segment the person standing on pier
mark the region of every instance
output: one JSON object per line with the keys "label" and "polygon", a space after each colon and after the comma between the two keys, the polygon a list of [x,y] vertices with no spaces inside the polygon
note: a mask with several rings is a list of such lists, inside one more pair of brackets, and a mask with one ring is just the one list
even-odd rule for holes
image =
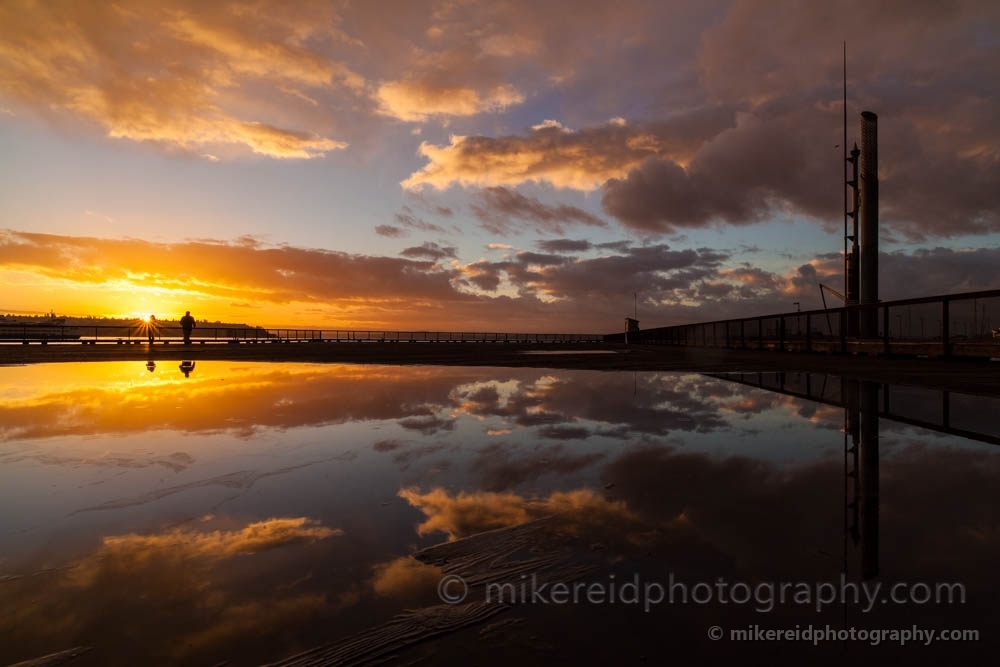
{"label": "person standing on pier", "polygon": [[186,314],[180,320],[183,333],[183,340],[184,344],[191,344],[190,336],[191,338],[192,329],[196,326],[195,319],[191,316],[190,311],[186,311]]}
{"label": "person standing on pier", "polygon": [[151,314],[149,318],[147,323],[148,339],[150,345],[154,344],[154,339],[156,327],[156,320],[155,316]]}

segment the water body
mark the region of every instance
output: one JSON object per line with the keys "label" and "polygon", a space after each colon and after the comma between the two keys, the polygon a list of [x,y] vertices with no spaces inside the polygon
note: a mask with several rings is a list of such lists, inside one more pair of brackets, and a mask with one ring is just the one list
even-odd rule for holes
{"label": "water body", "polygon": [[[7,367],[0,380],[0,666],[80,646],[91,648],[69,665],[204,664],[260,665],[307,653],[284,664],[346,664],[389,659],[436,664],[660,663],[687,655],[707,664],[749,659],[775,664],[868,664],[901,657],[915,664],[948,664],[997,649],[1000,537],[1000,461],[997,400],[795,374],[716,375],[531,369],[200,362],[186,377],[175,362],[105,362]],[[977,641],[926,641],[925,631],[978,631]]]}

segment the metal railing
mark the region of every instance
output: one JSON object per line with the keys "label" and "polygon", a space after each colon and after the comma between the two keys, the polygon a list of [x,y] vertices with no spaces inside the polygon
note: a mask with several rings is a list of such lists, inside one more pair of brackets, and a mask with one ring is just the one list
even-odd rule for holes
{"label": "metal railing", "polygon": [[[737,349],[882,354],[943,357],[1000,357],[1000,335],[994,331],[1000,326],[1000,290],[981,291],[883,302],[873,305],[855,305],[836,308],[776,314],[656,328],[634,332],[605,335],[605,342],[624,342],[657,345],[692,346]],[[878,335],[870,339],[848,336],[849,322],[873,310],[877,313]]]}
{"label": "metal railing", "polygon": [[[192,331],[191,342],[195,344],[223,343],[228,344],[300,343],[313,342],[356,343],[489,343],[527,344],[602,343],[605,337],[600,334],[531,333],[437,331],[344,330],[199,326]],[[183,332],[179,326],[161,325],[152,330],[142,325],[64,325],[12,324],[0,323],[0,343],[20,343],[141,344],[150,342],[166,344],[183,342]]]}

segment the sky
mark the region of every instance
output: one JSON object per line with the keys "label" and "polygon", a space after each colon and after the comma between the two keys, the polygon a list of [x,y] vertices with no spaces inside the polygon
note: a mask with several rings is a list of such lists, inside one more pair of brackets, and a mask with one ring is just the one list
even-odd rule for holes
{"label": "sky", "polygon": [[843,291],[843,59],[846,40],[848,145],[860,140],[860,111],[879,115],[880,298],[891,299],[1000,288],[1000,8],[994,0],[846,0],[837,4],[772,0],[469,1],[405,0],[206,3],[195,0],[123,0],[115,3],[5,0],[0,10],[0,312],[173,318],[190,309],[196,318],[270,326],[530,332],[615,332],[636,311],[643,328],[822,307],[818,283]]}

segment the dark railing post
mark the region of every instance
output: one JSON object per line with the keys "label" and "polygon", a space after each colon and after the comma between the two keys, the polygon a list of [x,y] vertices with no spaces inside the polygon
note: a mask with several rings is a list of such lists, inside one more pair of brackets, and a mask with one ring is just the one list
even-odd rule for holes
{"label": "dark railing post", "polygon": [[[890,320],[890,307],[887,305],[883,305],[883,354],[889,354],[890,346],[890,336],[889,332]],[[900,338],[902,337],[900,330]]]}
{"label": "dark railing post", "polygon": [[942,313],[941,318],[942,356],[946,358],[951,356],[950,331],[950,300],[948,296],[942,297]]}
{"label": "dark railing post", "polygon": [[851,316],[848,307],[841,309],[839,320],[839,333],[841,348],[841,353],[847,354],[847,341],[848,321]]}

